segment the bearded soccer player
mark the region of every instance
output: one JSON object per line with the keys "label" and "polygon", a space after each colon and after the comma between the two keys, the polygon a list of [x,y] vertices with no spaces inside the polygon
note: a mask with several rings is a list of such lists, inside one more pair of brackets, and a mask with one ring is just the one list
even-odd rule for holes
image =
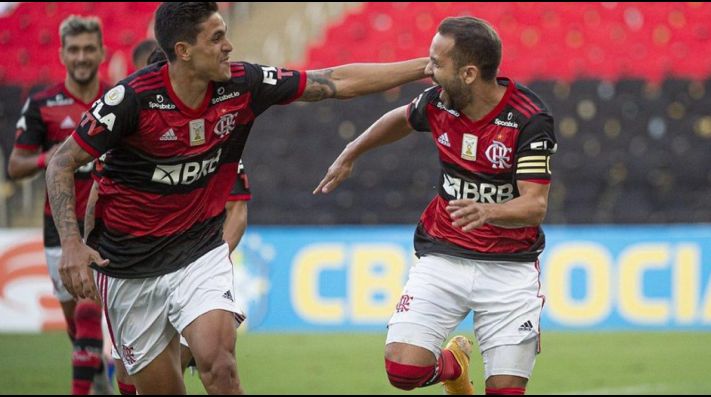
{"label": "bearded soccer player", "polygon": [[441,175],[438,193],[423,213],[415,233],[415,248],[419,261],[411,270],[400,302],[390,321],[385,350],[385,368],[391,384],[400,389],[408,390],[443,382],[446,394],[474,394],[468,372],[472,343],[463,336],[455,336],[443,350],[440,346],[471,310],[475,312],[474,329],[484,361],[487,394],[524,394],[539,348],[539,321],[544,299],[540,292],[538,257],[544,246],[544,235],[540,225],[546,214],[551,174],[549,160],[557,148],[551,112],[529,88],[497,74],[501,58],[501,41],[493,28],[479,18],[445,18],[432,41],[427,71],[437,85],[426,90],[409,104],[387,113],[346,148],[332,165],[314,193],[329,193],[351,174],[355,160],[366,151],[403,138],[413,130],[429,132],[438,150],[441,166]]}
{"label": "bearded soccer player", "polygon": [[[44,169],[61,143],[71,134],[84,112],[89,110],[91,104],[102,96],[106,87],[99,81],[98,68],[104,57],[101,28],[98,19],[72,16],[62,22],[60,26],[61,47],[59,53],[61,61],[66,68],[66,80],[32,96],[25,105],[19,122],[15,146],[10,156],[8,172],[12,179],[27,178]],[[52,218],[49,202],[45,203],[44,230],[44,246],[49,272],[53,281],[54,293],[60,302],[67,325],[69,336],[73,344],[72,364],[73,368],[72,394],[88,394],[93,381],[96,392],[103,394],[111,392],[102,361],[101,307],[98,303],[85,299],[77,301],[63,286],[59,273],[59,265],[61,254],[60,238]],[[75,174],[73,189],[76,195],[76,216],[81,220],[84,216],[84,211],[92,182],[90,176],[92,165],[90,161],[78,168]]]}
{"label": "bearded soccer player", "polygon": [[[196,360],[201,379],[208,393],[237,394],[242,392],[235,359],[235,325],[245,319],[234,298],[229,248],[223,241],[224,206],[237,174],[237,167],[254,119],[272,105],[332,98],[347,98],[381,91],[424,77],[426,58],[390,64],[353,64],[322,70],[303,72],[228,60],[232,47],[215,2],[197,3],[163,3],[156,12],[155,35],[169,62],[149,65],[108,91],[84,117],[71,138],[58,150],[49,165],[47,176],[49,195],[63,247],[60,274],[69,291],[79,297],[101,297],[115,345],[140,394],[185,393],[179,361],[179,334],[185,337]],[[97,210],[101,211],[102,225],[94,229],[96,243],[91,248],[83,243],[76,222],[73,182],[74,169],[106,152]]]}

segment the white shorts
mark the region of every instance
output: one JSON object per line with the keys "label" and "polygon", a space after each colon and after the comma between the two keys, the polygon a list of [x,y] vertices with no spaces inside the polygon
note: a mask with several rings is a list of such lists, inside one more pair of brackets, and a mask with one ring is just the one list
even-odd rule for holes
{"label": "white shorts", "polygon": [[417,346],[430,350],[439,358],[442,343],[467,315],[474,310],[474,330],[482,353],[497,346],[520,344],[538,336],[540,319],[544,298],[540,293],[539,270],[536,263],[482,261],[437,254],[423,256],[410,270],[409,278],[404,288],[403,294],[388,325],[389,329],[386,343],[398,342]]}
{"label": "white shorts", "polygon": [[48,270],[52,281],[54,296],[61,302],[66,302],[74,300],[73,296],[68,292],[63,283],[59,274],[59,265],[62,252],[61,247],[45,247],[45,253]]}
{"label": "white shorts", "polygon": [[233,266],[229,258],[227,244],[223,244],[204,255],[186,267],[162,276],[139,279],[123,279],[113,278],[94,271],[95,278],[103,304],[115,351],[119,354],[129,375],[133,375],[153,361],[166,347],[173,338],[199,316],[210,311],[219,309],[235,313],[236,327],[245,319],[244,311],[234,300]]}

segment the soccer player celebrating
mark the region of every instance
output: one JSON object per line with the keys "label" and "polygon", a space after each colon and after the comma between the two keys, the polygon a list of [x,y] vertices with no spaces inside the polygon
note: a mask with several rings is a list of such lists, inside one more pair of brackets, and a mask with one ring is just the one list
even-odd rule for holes
{"label": "soccer player celebrating", "polygon": [[[231,253],[239,243],[246,229],[248,216],[247,202],[251,199],[251,192],[246,172],[241,158],[237,170],[237,179],[225,205],[226,217],[223,229],[223,239],[227,244]],[[167,62],[164,52],[157,47],[157,42],[152,39],[146,39],[138,44],[134,49],[132,58],[135,69],[140,69],[149,64],[161,62]],[[106,354],[111,356],[115,361],[116,377],[120,393],[124,395],[136,395],[136,389],[125,368],[117,351],[112,348]],[[94,182],[87,204],[87,210],[84,221],[85,237],[89,235],[94,228],[96,221],[95,209],[99,193],[98,183]],[[189,367],[197,367],[185,337],[180,336],[180,348],[181,368],[183,373]],[[104,170],[98,159],[96,170]],[[96,171],[93,176],[100,178],[102,173]]]}
{"label": "soccer player celebrating", "polygon": [[[330,98],[347,98],[382,91],[425,76],[426,58],[391,64],[356,64],[315,71],[302,72],[227,60],[233,48],[226,35],[226,27],[215,2],[163,3],[156,12],[155,36],[169,63],[152,64],[113,87],[87,112],[72,136],[53,156],[46,175],[50,199],[63,250],[59,271],[69,292],[79,297],[101,297],[115,345],[140,394],[185,393],[180,367],[178,333],[185,337],[196,360],[201,379],[208,393],[235,394],[242,393],[235,360],[235,324],[245,319],[234,298],[229,248],[223,241],[224,206],[237,174],[236,169],[254,119],[272,105],[288,103],[295,100],[314,101]],[[92,248],[84,244],[77,226],[73,182],[76,167],[106,153],[96,212],[103,222],[92,231]]]}
{"label": "soccer player celebrating", "polygon": [[[22,115],[17,125],[18,130],[15,145],[9,159],[8,175],[14,179],[27,178],[44,169],[61,143],[71,134],[83,114],[105,91],[105,86],[99,81],[98,68],[104,58],[104,50],[99,19],[70,16],[61,23],[59,31],[61,40],[60,59],[66,69],[66,76],[64,81],[32,96],[25,104]],[[73,371],[72,394],[88,394],[93,381],[96,393],[106,394],[112,392],[101,357],[103,339],[101,329],[101,308],[99,304],[86,299],[77,301],[63,286],[59,273],[61,252],[60,239],[53,221],[49,202],[46,200],[44,222],[44,241],[47,264],[54,288],[54,293],[60,302],[67,325],[69,336],[73,344],[72,363]],[[90,162],[77,169],[72,187],[76,197],[76,216],[82,220],[91,184],[90,174],[92,166]]]}
{"label": "soccer player celebrating", "polygon": [[351,174],[355,160],[368,150],[403,138],[413,130],[430,132],[437,148],[442,169],[438,193],[423,213],[415,233],[415,248],[419,261],[411,270],[401,299],[390,321],[385,350],[385,368],[391,383],[404,391],[443,382],[447,394],[474,394],[468,372],[472,343],[463,336],[455,336],[443,350],[440,346],[471,310],[475,312],[475,332],[484,361],[487,394],[523,394],[539,351],[539,321],[544,299],[540,292],[538,257],[544,246],[544,234],[539,226],[545,217],[551,176],[549,159],[556,149],[552,115],[540,99],[529,89],[497,74],[501,58],[501,44],[497,33],[484,21],[469,16],[443,20],[430,46],[430,60],[426,70],[437,85],[426,90],[409,104],[386,114],[343,150],[313,193],[329,193]]}

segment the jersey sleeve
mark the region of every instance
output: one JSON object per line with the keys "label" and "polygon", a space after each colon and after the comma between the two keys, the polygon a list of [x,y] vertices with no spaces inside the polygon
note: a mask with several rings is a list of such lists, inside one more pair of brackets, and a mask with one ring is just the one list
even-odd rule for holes
{"label": "jersey sleeve", "polygon": [[238,166],[237,179],[232,189],[228,198],[228,201],[247,201],[251,200],[251,191],[250,191],[248,178],[246,173],[244,167],[242,160],[240,160]]}
{"label": "jersey sleeve", "polygon": [[78,144],[95,158],[100,156],[112,148],[117,146],[123,137],[135,132],[138,126],[139,114],[140,109],[137,96],[131,87],[120,84],[110,90],[100,99],[95,102],[90,110],[84,114],[78,126],[72,135]]}
{"label": "jersey sleeve", "polygon": [[438,95],[438,91],[434,89],[436,87],[431,87],[416,97],[408,106],[407,112],[408,122],[411,128],[417,131],[427,132],[431,131],[427,115],[428,104]]}
{"label": "jersey sleeve", "polygon": [[253,111],[256,115],[260,114],[273,105],[278,104],[287,104],[299,98],[303,94],[306,83],[306,73],[298,71],[263,65],[244,63],[245,69],[246,81],[252,95],[252,102],[251,106]]}
{"label": "jersey sleeve", "polygon": [[543,183],[548,183],[551,178],[550,158],[557,150],[557,143],[554,132],[554,123],[553,118],[550,114],[544,113],[540,113],[532,116],[530,120],[523,127],[519,136],[517,151],[516,176],[516,180],[524,180],[539,181]]}
{"label": "jersey sleeve", "polygon": [[47,127],[42,118],[39,103],[32,98],[28,98],[23,107],[21,116],[16,125],[16,131],[15,148],[26,150],[36,150],[42,147],[45,142],[47,134]]}

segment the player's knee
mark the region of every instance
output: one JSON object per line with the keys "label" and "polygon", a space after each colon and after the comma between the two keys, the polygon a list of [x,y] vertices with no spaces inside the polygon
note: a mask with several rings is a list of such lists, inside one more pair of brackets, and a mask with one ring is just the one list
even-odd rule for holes
{"label": "player's knee", "polygon": [[204,360],[206,364],[200,363],[199,369],[204,382],[213,385],[221,384],[227,381],[231,383],[237,383],[237,387],[239,387],[239,380],[236,374],[236,364],[234,356],[227,352],[223,352],[216,358],[212,360]]}
{"label": "player's knee", "polygon": [[400,348],[400,344],[396,343],[390,343],[385,346],[385,350],[384,354],[386,362],[389,361],[402,362],[401,355],[402,357],[402,349]]}
{"label": "player's knee", "polygon": [[391,384],[395,387],[404,390],[411,390],[424,384],[433,377],[435,370],[434,365],[430,366],[418,366],[398,363],[385,358],[385,367],[388,378]]}

